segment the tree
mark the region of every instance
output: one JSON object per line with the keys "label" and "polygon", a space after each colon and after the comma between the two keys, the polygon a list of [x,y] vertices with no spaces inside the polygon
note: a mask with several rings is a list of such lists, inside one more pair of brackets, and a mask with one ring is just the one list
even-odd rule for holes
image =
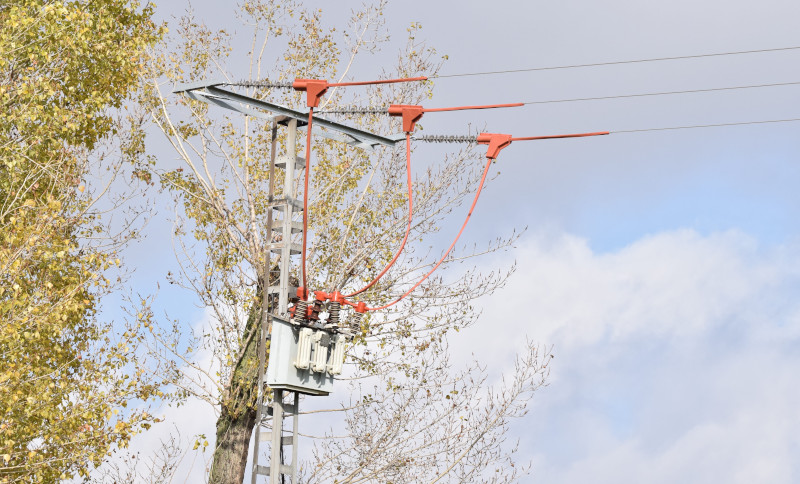
{"label": "tree", "polygon": [[[160,38],[162,29],[151,21],[152,7],[125,0],[73,1],[47,0],[11,0],[0,5],[0,248],[0,474],[0,482],[49,482],[85,474],[115,448],[124,446],[135,432],[150,425],[154,418],[144,410],[132,411],[124,408],[132,400],[146,400],[158,392],[133,357],[138,336],[135,332],[118,333],[110,322],[97,320],[100,299],[116,285],[110,273],[120,264],[118,251],[133,234],[134,225],[118,225],[115,232],[102,212],[116,210],[126,200],[103,198],[115,178],[141,154],[142,132],[126,130],[122,106],[136,84],[144,52]],[[94,178],[106,182],[97,186],[87,183]]]}
{"label": "tree", "polygon": [[[270,123],[215,109],[189,98],[164,93],[176,84],[222,78],[235,85],[242,77],[228,73],[226,63],[237,61],[228,32],[211,30],[188,16],[181,20],[175,50],[155,56],[144,104],[180,159],[180,167],[155,170],[165,188],[172,192],[183,211],[175,226],[183,272],[174,281],[194,290],[214,315],[214,323],[188,345],[181,345],[179,334],[155,328],[152,335],[161,348],[160,356],[185,374],[177,383],[187,395],[205,400],[219,409],[210,482],[240,484],[246,471],[248,446],[256,416],[255,404],[258,385],[257,335],[261,333],[263,290],[270,282],[265,270],[270,155],[273,149]],[[349,424],[345,438],[325,438],[317,448],[319,466],[304,469],[309,482],[355,481],[412,482],[431,476],[467,482],[485,481],[488,467],[500,466],[488,479],[514,480],[523,469],[509,465],[514,448],[503,443],[508,418],[524,413],[526,400],[544,381],[549,356],[530,345],[509,385],[491,392],[479,365],[454,376],[448,365],[446,334],[472,324],[477,317],[469,302],[502,286],[510,271],[481,274],[472,269],[447,282],[441,276],[428,279],[414,294],[390,311],[370,315],[350,350],[353,404],[340,410]],[[309,287],[327,290],[358,288],[373,279],[393,256],[406,228],[405,152],[401,149],[383,149],[370,153],[318,138],[313,145],[310,216]],[[321,12],[305,10],[292,1],[253,1],[242,4],[241,23],[251,31],[248,79],[278,81],[297,78],[343,79],[360,54],[377,50],[388,37],[383,28],[383,2],[355,13],[343,36],[322,24]],[[414,221],[411,238],[419,241],[436,232],[441,221],[473,195],[483,164],[475,150],[470,147],[448,156],[414,183]],[[410,287],[431,264],[427,253],[416,255],[422,243],[409,247],[397,265],[362,297],[376,304],[389,302]],[[360,101],[366,105],[417,104],[432,95],[432,83],[367,88],[365,95],[349,97],[333,88],[322,109]],[[420,25],[409,27],[407,44],[389,78],[435,74],[443,61],[417,37]],[[292,91],[281,91],[246,82],[240,84],[249,95],[271,99],[288,106],[304,107],[304,98]],[[383,134],[399,131],[396,122],[374,114],[351,120],[355,124]],[[201,346],[213,349],[218,373],[212,374],[192,363],[191,351]],[[515,235],[494,241],[484,250],[462,251],[448,259],[446,265],[510,246]]]}

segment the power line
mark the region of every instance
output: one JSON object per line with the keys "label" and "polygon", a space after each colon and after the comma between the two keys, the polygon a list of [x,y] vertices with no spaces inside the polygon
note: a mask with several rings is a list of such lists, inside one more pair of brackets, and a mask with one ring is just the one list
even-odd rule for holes
{"label": "power line", "polygon": [[795,82],[775,83],[769,84],[751,85],[727,87],[688,90],[633,94],[582,98],[561,99],[555,100],[533,101],[522,103],[526,105],[539,104],[559,103],[585,101],[614,99],[643,97],[669,95],[708,92],[760,88],[784,86],[796,85],[800,85],[800,80]]}
{"label": "power line", "polygon": [[477,76],[524,72],[530,72],[567,69],[630,64],[652,62],[688,59],[737,55],[796,50],[800,49],[800,46],[778,48],[728,52],[667,57],[652,58],[629,60],[582,64],[528,68],[466,73],[450,74],[431,76],[428,78],[447,78]]}
{"label": "power line", "polygon": [[[587,101],[647,97],[670,95],[713,92],[788,86],[795,86],[800,85],[800,81],[791,81],[793,82],[774,83],[751,85],[711,88],[645,93],[628,94],[607,96],[576,98],[570,98],[550,100],[531,101],[520,103],[526,105],[561,103]],[[321,114],[387,114],[387,107],[380,107],[345,106],[340,108],[320,111]]]}
{"label": "power line", "polygon": [[[610,131],[609,134],[635,133],[657,131],[678,130],[721,127],[766,124],[776,123],[799,122],[800,118],[791,118],[793,119],[770,120],[766,120],[726,123],[669,127],[647,128],[643,129],[615,130]],[[413,138],[416,141],[438,143],[477,143],[477,135],[420,135]]]}
{"label": "power line", "polygon": [[771,120],[725,123],[701,125],[695,125],[672,127],[649,128],[643,129],[621,130],[617,130],[611,131],[612,134],[623,133],[634,133],[643,132],[690,129],[704,128],[751,125],[777,123],[796,122],[800,121],[800,118],[792,118],[794,119]]}

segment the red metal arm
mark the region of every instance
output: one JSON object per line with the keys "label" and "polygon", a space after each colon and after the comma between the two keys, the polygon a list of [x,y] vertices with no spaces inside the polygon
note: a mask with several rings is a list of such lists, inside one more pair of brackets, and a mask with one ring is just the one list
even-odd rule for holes
{"label": "red metal arm", "polygon": [[576,134],[553,135],[529,137],[513,137],[509,134],[487,133],[482,133],[477,136],[477,140],[478,144],[488,144],[486,158],[496,159],[500,151],[510,145],[512,141],[542,140],[547,139],[575,138],[580,137],[598,136],[611,134],[605,130],[604,132],[581,133]]}
{"label": "red metal arm", "polygon": [[425,112],[439,112],[463,110],[486,109],[524,106],[524,103],[512,103],[508,104],[481,105],[473,106],[466,106],[439,108],[427,108],[417,105],[392,105],[387,109],[390,116],[402,116],[403,131],[407,133],[413,132],[416,124],[421,118]]}
{"label": "red metal arm", "polygon": [[420,81],[427,80],[427,77],[417,77],[413,78],[408,78],[368,81],[333,83],[329,83],[325,80],[313,79],[295,79],[292,86],[295,90],[307,92],[307,104],[309,108],[318,107],[321,98],[325,93],[329,87],[370,85],[405,82]]}

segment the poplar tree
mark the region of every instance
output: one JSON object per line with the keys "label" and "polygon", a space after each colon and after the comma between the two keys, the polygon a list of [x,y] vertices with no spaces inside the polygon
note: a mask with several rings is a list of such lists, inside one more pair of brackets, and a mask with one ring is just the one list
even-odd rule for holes
{"label": "poplar tree", "polygon": [[[305,93],[263,87],[275,82],[307,77],[335,81],[349,77],[349,68],[367,54],[379,50],[389,38],[383,23],[384,1],[355,12],[348,26],[326,27],[321,11],[304,9],[299,2],[254,0],[242,3],[235,39],[227,30],[214,30],[190,15],[183,18],[166,50],[155,57],[143,103],[173,149],[178,165],[165,156],[153,171],[177,201],[176,246],[182,270],[173,281],[194,291],[213,317],[190,344],[186,344],[187,326],[155,328],[154,335],[162,357],[184,376],[175,383],[191,398],[200,398],[214,406],[218,414],[209,482],[241,484],[249,466],[248,449],[256,418],[258,360],[256,350],[262,323],[262,293],[271,282],[264,272],[268,239],[267,229],[269,162],[273,150],[284,153],[285,136],[272,145],[272,124],[170,92],[180,84],[212,80],[230,83],[233,90],[298,109],[305,109]],[[421,482],[443,479],[454,482],[511,481],[524,474],[524,466],[514,466],[514,444],[504,442],[509,419],[523,414],[528,397],[544,382],[549,356],[531,344],[504,386],[490,387],[479,364],[457,373],[450,368],[446,335],[472,324],[478,316],[470,303],[500,287],[514,268],[486,273],[463,271],[448,281],[436,274],[399,305],[368,317],[349,351],[349,377],[337,382],[338,391],[351,390],[352,405],[334,410],[348,423],[344,436],[317,439],[315,461],[302,468],[308,482]],[[312,152],[309,218],[309,289],[353,291],[372,280],[392,258],[406,229],[408,207],[404,145],[367,152],[316,136]],[[468,146],[437,163],[424,162],[427,169],[413,181],[414,218],[408,250],[386,276],[359,297],[377,306],[404,293],[439,258],[425,246],[445,218],[465,213],[486,161],[478,150]],[[420,104],[433,97],[432,83],[366,87],[356,95],[332,88],[319,111],[351,103],[383,108],[391,104]],[[381,71],[384,78],[435,75],[444,59],[419,38],[421,26],[412,23],[396,62]],[[345,121],[383,135],[400,131],[399,121],[374,113]],[[515,234],[471,251],[460,248],[444,266],[511,246]],[[206,367],[192,356],[199,347],[211,352],[214,364]],[[298,140],[297,153],[304,153],[303,140]]]}
{"label": "poplar tree", "polygon": [[[98,319],[99,302],[116,284],[111,272],[120,264],[118,250],[132,234],[125,225],[112,233],[99,206],[114,207],[102,197],[112,179],[141,154],[142,133],[124,128],[123,104],[137,84],[145,51],[161,38],[161,28],[151,20],[153,9],[129,0],[8,0],[0,3],[0,482],[50,482],[86,474],[116,448],[125,446],[134,433],[149,426],[154,419],[146,411],[125,409],[129,402],[146,400],[159,392],[133,358],[138,336],[133,332],[117,331],[110,322]],[[104,178],[106,186],[89,183]]]}

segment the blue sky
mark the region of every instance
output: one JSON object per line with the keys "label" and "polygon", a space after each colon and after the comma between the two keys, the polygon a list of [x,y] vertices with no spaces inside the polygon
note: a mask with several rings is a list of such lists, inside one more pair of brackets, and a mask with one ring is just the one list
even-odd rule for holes
{"label": "blue sky", "polygon": [[[529,416],[515,423],[514,434],[522,439],[521,459],[535,462],[531,482],[797,482],[800,478],[796,375],[800,369],[800,305],[795,301],[800,277],[800,225],[797,219],[800,145],[800,123],[619,134],[598,138],[514,143],[502,153],[496,167],[501,174],[489,184],[464,238],[476,243],[527,225],[528,231],[514,250],[479,262],[488,269],[517,260],[520,267],[508,289],[483,301],[483,321],[459,337],[462,358],[503,347],[517,334],[556,348],[551,384],[536,395]],[[587,2],[567,1],[426,2],[413,0],[389,2],[386,25],[399,44],[412,20],[422,23],[422,37],[450,58],[441,72],[446,74],[798,46],[799,2],[786,0],[626,1]],[[440,79],[431,106],[546,100],[800,81],[800,51],[783,52],[556,71]],[[521,136],[800,118],[800,86],[631,99],[536,105],[504,111],[427,115],[421,122],[428,134],[466,134],[470,126]],[[150,239],[133,250],[128,262],[139,266],[135,284],[162,277],[168,252],[168,225],[156,221]],[[216,28],[232,25],[231,7],[221,2],[195,2],[195,16]],[[353,68],[355,78],[374,79],[399,48],[394,44],[383,54]],[[201,311],[187,308],[191,298],[167,292],[161,304],[175,313],[201,320]],[[322,8],[330,22],[341,22],[358,2],[305,2]],[[188,4],[175,0],[158,5],[159,16],[180,15]],[[524,302],[531,312],[523,317],[504,313],[509,301]],[[420,146],[415,157],[435,156],[436,150]],[[511,364],[510,359],[489,370],[498,375]],[[158,247],[160,256],[145,260]]]}

